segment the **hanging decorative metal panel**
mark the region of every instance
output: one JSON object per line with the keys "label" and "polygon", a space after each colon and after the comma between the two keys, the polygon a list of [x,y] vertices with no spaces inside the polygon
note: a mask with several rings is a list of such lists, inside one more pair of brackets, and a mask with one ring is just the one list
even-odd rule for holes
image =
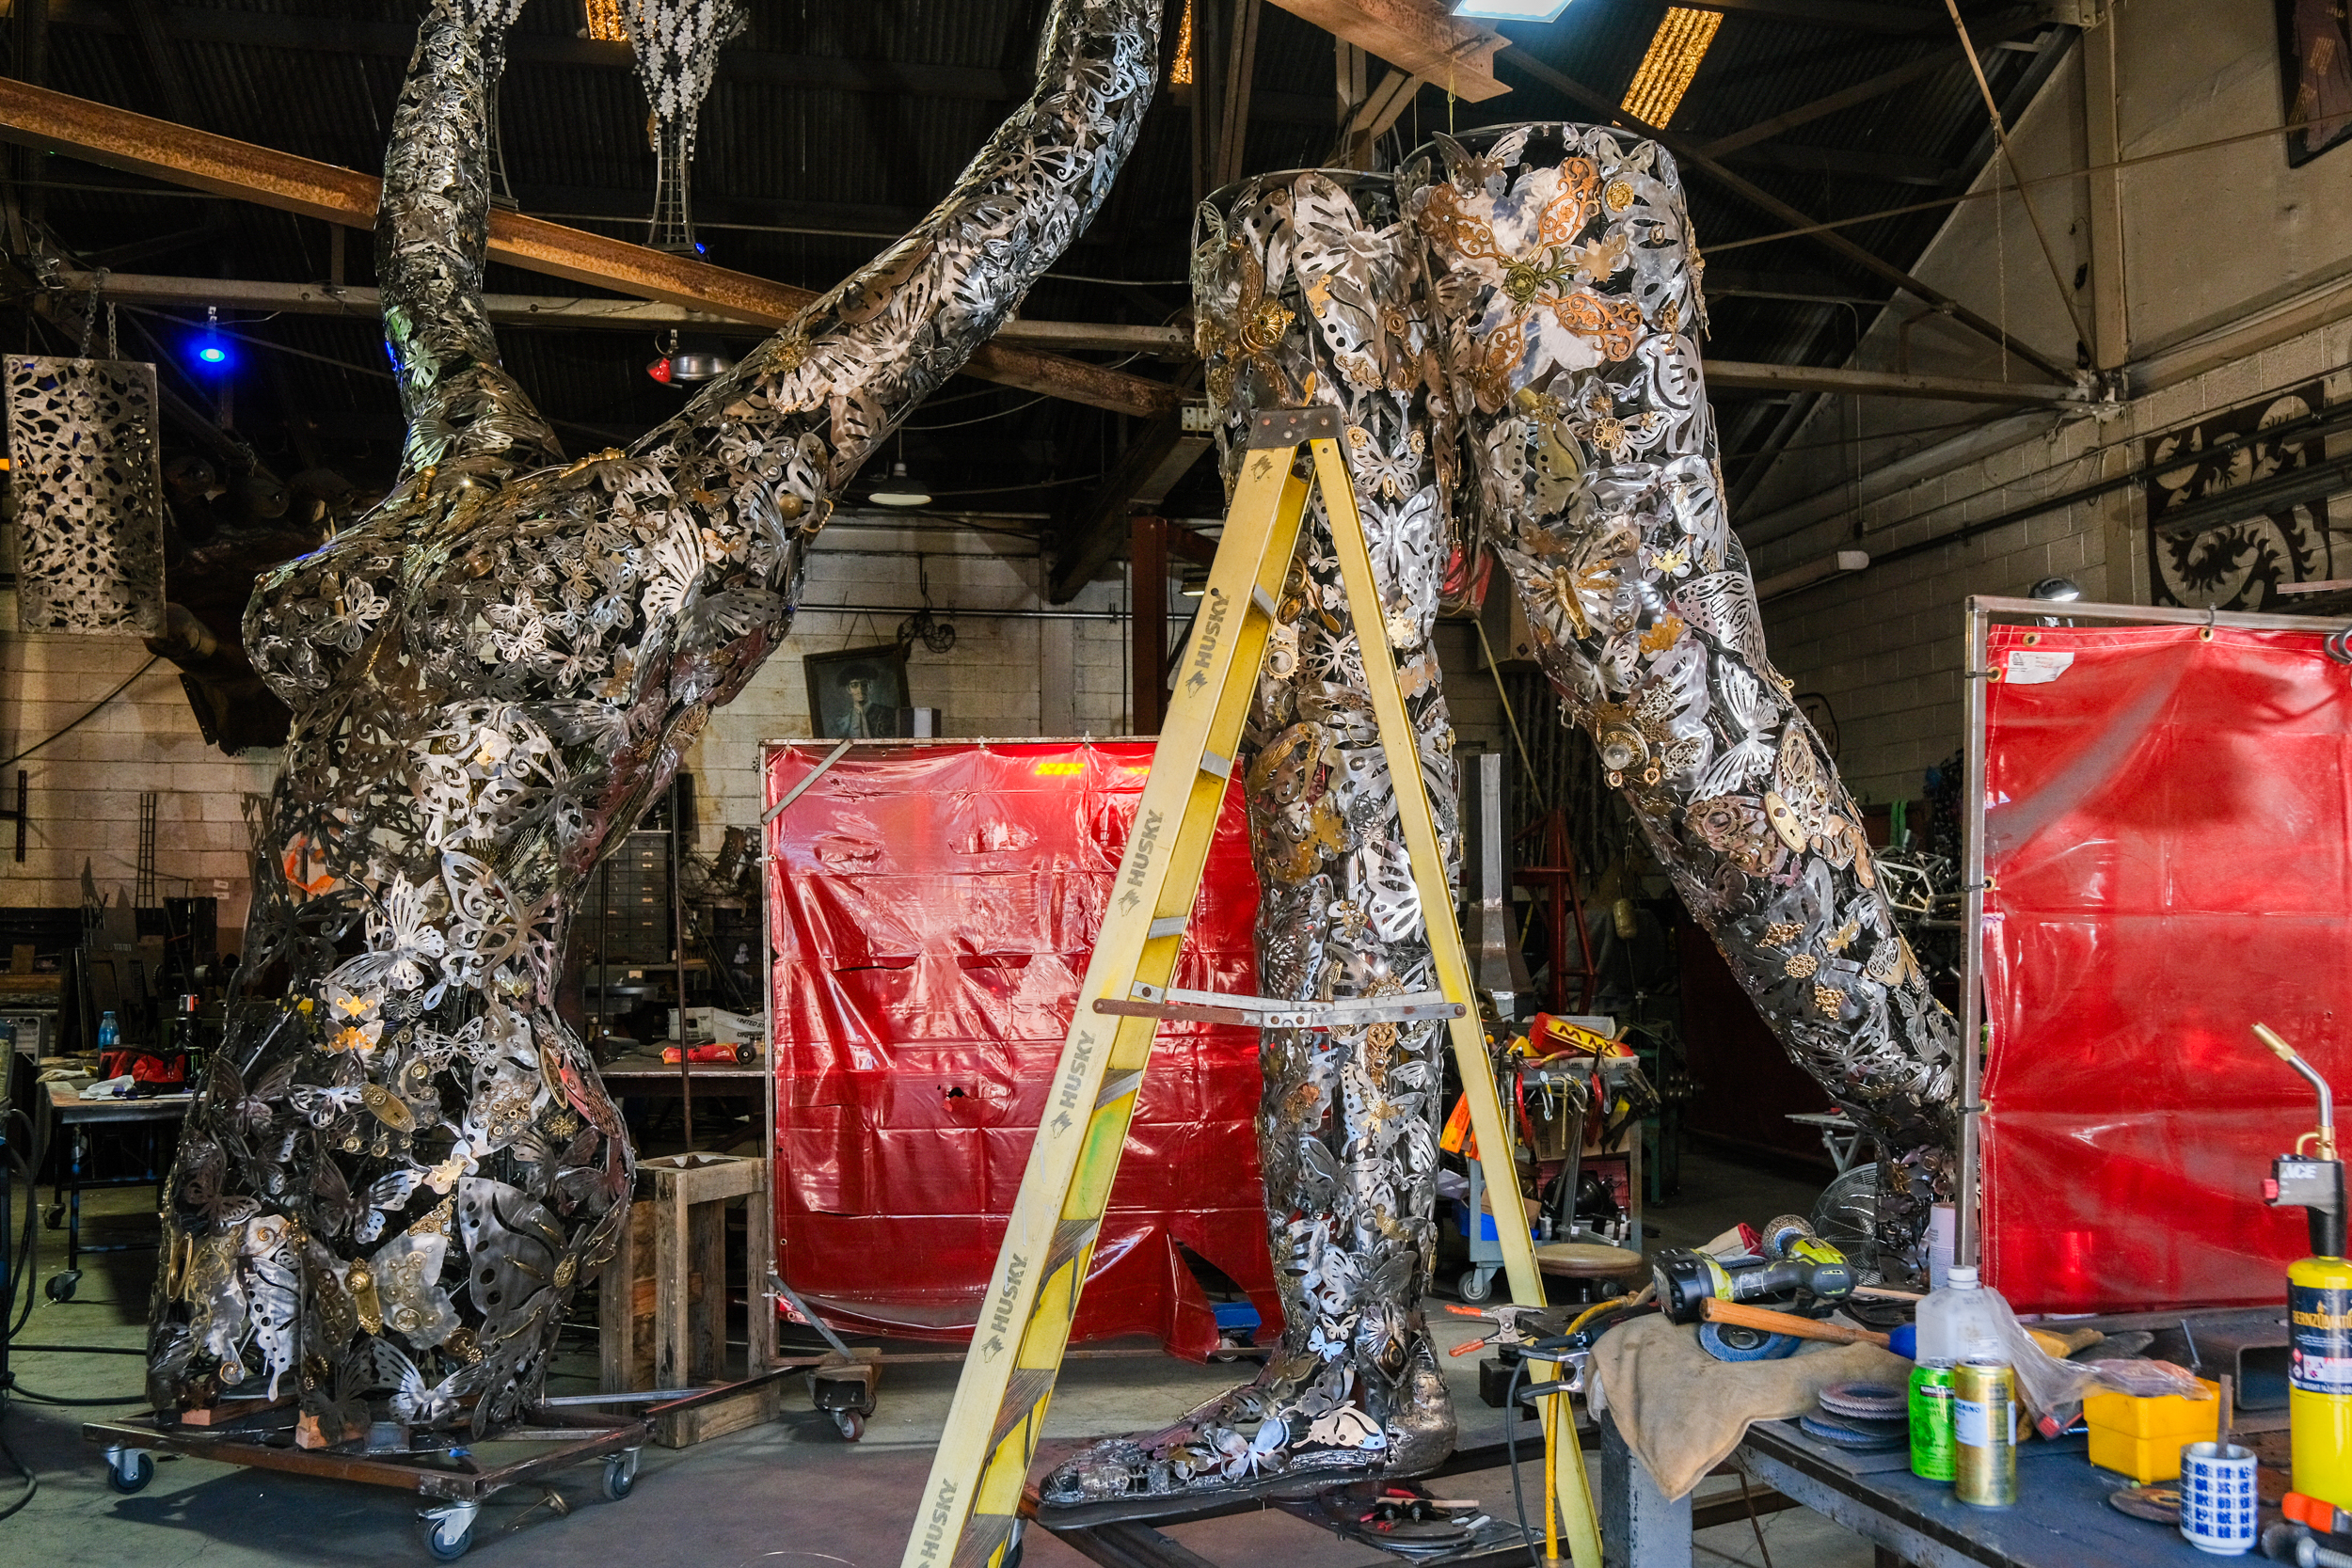
{"label": "hanging decorative metal panel", "polygon": [[153,365],[142,362],[9,356],[7,359],[8,445],[19,504],[18,622],[20,630],[142,634],[161,629],[164,580]]}

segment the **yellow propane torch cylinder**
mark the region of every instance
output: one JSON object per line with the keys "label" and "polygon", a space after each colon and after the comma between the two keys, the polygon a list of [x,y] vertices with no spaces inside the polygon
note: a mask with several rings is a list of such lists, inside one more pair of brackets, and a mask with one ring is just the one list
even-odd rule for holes
{"label": "yellow propane torch cylinder", "polygon": [[2293,1489],[2352,1511],[2352,1260],[2313,1257],[2296,1261],[2288,1269],[2292,1345],[2290,1403]]}

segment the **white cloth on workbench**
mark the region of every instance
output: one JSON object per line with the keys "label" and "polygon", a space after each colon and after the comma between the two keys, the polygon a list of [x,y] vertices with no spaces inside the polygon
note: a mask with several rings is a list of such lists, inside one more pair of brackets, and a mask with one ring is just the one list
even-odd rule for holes
{"label": "white cloth on workbench", "polygon": [[1820,1389],[1852,1380],[1906,1386],[1913,1363],[1873,1344],[1836,1345],[1807,1340],[1796,1354],[1782,1360],[1730,1363],[1716,1360],[1698,1344],[1696,1325],[1677,1325],[1653,1313],[1611,1329],[1593,1349],[1588,1370],[1588,1388],[1595,1380],[1629,1449],[1645,1465],[1668,1499],[1682,1497],[1736,1449],[1752,1421],[1800,1417],[1814,1411]]}

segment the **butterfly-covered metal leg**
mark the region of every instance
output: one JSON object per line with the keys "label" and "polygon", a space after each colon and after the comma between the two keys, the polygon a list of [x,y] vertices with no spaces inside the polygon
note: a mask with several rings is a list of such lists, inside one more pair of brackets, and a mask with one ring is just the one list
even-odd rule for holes
{"label": "butterfly-covered metal leg", "polygon": [[435,0],[396,118],[378,228],[388,332],[412,427],[401,481],[380,507],[318,551],[271,571],[257,587],[245,631],[256,668],[294,713],[282,774],[253,827],[258,854],[241,1003],[187,1121],[170,1185],[150,1340],[149,1388],[159,1411],[211,1405],[225,1392],[295,1392],[321,1427],[345,1433],[384,1413],[416,1426],[496,1428],[534,1400],[570,1292],[609,1256],[634,1174],[627,1130],[553,1002],[569,913],[602,854],[665,786],[712,708],[739,691],[783,636],[811,535],[874,446],[991,336],[1097,209],[1138,129],[1155,80],[1159,0],[1055,0],[1041,42],[1035,87],[919,228],[631,447],[559,467],[544,425],[501,369],[479,295],[486,221],[485,109],[513,0]]}
{"label": "butterfly-covered metal leg", "polygon": [[1674,162],[1656,145],[1608,128],[1534,124],[1439,138],[1399,176],[1406,210],[1426,246],[1445,362],[1483,511],[1569,719],[1591,733],[1611,784],[1622,791],[1658,861],[1788,1051],[1897,1160],[1882,1201],[1882,1243],[1908,1247],[1924,1219],[1924,1196],[1944,1180],[1954,1125],[1957,1027],[1930,990],[1878,887],[1859,817],[1820,740],[1768,658],[1753,579],[1726,514],[1696,338],[1704,324],[1697,252]]}
{"label": "butterfly-covered metal leg", "polygon": [[[1259,1138],[1285,1334],[1261,1376],[1158,1433],[1099,1444],[1048,1475],[1040,1504],[1055,1517],[1139,1517],[1216,1496],[1311,1488],[1374,1474],[1420,1474],[1452,1451],[1454,1418],[1417,1309],[1433,1261],[1437,1117],[1444,1037],[1438,1024],[1377,1023],[1355,1029],[1264,1031]],[[1453,740],[1431,642],[1448,547],[1428,395],[1437,388],[1416,255],[1385,177],[1311,172],[1268,177],[1220,193],[1202,208],[1196,231],[1195,294],[1229,488],[1238,475],[1250,415],[1263,408],[1320,404],[1341,410],[1368,543],[1384,596],[1376,619],[1400,667],[1422,760],[1422,774],[1450,853],[1458,837]],[[1435,971],[1328,528],[1318,499],[1291,566],[1236,771],[1243,783],[1263,894],[1256,933],[1263,995],[1322,1001],[1433,989]]]}

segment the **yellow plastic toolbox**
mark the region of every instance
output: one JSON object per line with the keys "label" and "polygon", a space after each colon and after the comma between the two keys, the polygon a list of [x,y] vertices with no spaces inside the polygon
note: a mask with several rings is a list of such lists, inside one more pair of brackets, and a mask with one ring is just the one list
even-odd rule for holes
{"label": "yellow plastic toolbox", "polygon": [[2089,1427],[2089,1457],[2092,1465],[2131,1477],[2141,1483],[2176,1478],[2180,1472],[2180,1449],[2188,1442],[2215,1439],[2219,1422],[2218,1384],[2201,1380],[2212,1397],[2193,1402],[2179,1396],[2139,1398],[2109,1392],[2091,1395],[2085,1402],[2084,1415]]}

